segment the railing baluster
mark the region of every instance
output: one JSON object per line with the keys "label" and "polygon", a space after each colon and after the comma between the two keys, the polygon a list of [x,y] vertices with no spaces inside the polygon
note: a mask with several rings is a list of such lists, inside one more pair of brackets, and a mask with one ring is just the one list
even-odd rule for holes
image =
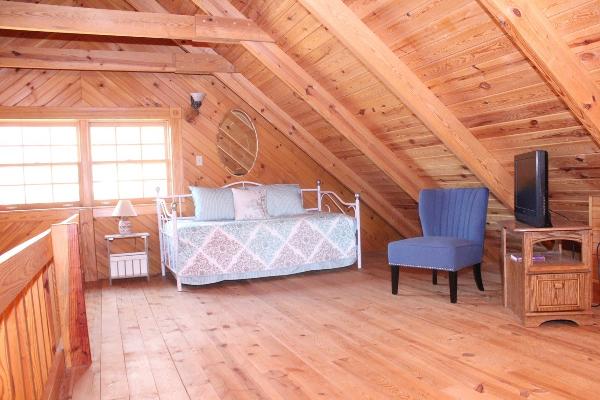
{"label": "railing baluster", "polygon": [[12,380],[15,400],[22,400],[26,399],[24,378],[23,367],[21,361],[21,350],[19,340],[19,333],[17,323],[17,314],[15,308],[8,315],[6,319],[7,335],[7,341],[6,345],[8,349]]}
{"label": "railing baluster", "polygon": [[23,372],[25,397],[27,399],[33,399],[37,398],[37,394],[35,390],[35,385],[33,377],[33,369],[31,353],[29,350],[31,348],[27,326],[27,319],[25,311],[25,297],[23,296],[18,304],[16,309],[17,319],[17,328],[20,346],[22,350],[20,354],[21,363]]}
{"label": "railing baluster", "polygon": [[7,347],[7,338],[6,321],[2,321],[0,324],[0,398],[3,400],[10,400],[14,399],[13,383],[11,377],[11,371]]}

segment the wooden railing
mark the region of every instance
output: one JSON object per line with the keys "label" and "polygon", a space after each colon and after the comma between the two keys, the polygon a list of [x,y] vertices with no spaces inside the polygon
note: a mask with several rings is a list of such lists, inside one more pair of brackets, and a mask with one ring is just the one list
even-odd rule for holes
{"label": "wooden railing", "polygon": [[77,215],[61,223],[53,225],[46,231],[25,242],[0,256],[0,399],[57,399],[66,368],[89,364],[91,360],[80,263]]}

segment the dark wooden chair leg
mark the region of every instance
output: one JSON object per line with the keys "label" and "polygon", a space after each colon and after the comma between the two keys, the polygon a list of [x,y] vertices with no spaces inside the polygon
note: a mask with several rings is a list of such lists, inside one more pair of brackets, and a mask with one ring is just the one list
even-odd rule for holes
{"label": "dark wooden chair leg", "polygon": [[438,284],[437,277],[437,270],[432,270],[432,281],[433,285],[437,285]]}
{"label": "dark wooden chair leg", "polygon": [[397,295],[398,291],[399,281],[399,266],[391,265],[390,264],[391,270],[391,272],[392,294]]}
{"label": "dark wooden chair leg", "polygon": [[484,288],[482,280],[481,269],[481,262],[473,266],[473,271],[474,277],[478,290],[483,291],[484,291]]}
{"label": "dark wooden chair leg", "polygon": [[449,283],[450,295],[451,303],[456,303],[457,301],[457,281],[458,275],[456,271],[450,271],[449,274]]}

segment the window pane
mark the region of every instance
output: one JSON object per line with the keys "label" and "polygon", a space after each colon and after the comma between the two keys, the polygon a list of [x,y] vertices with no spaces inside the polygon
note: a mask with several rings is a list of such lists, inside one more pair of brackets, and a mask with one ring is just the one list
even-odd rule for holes
{"label": "window pane", "polygon": [[0,129],[0,146],[13,145],[22,145],[22,136],[20,127],[2,126]]}
{"label": "window pane", "polygon": [[168,193],[167,188],[167,180],[148,180],[144,182],[144,197],[156,197],[157,193],[156,192],[156,188],[158,187],[161,195],[165,195]]}
{"label": "window pane", "polygon": [[165,126],[145,126],[141,128],[141,142],[148,144],[163,144],[165,141]]}
{"label": "window pane", "polygon": [[24,168],[25,184],[43,184],[52,182],[52,171],[51,166],[43,165],[45,166],[25,166]]}
{"label": "window pane", "polygon": [[165,163],[145,163],[143,166],[143,180],[152,179],[156,179],[161,180],[167,178],[167,172]]}
{"label": "window pane", "polygon": [[52,157],[52,161],[56,163],[77,162],[78,158],[77,146],[52,146],[51,149]]}
{"label": "window pane", "polygon": [[93,184],[94,200],[104,200],[119,199],[117,182],[115,181],[113,182],[94,182]]}
{"label": "window pane", "polygon": [[117,164],[96,164],[92,166],[92,171],[93,181],[117,181]]}
{"label": "window pane", "polygon": [[0,186],[2,184],[0,204],[28,204],[79,201],[79,165],[78,136],[77,127],[72,125],[62,126],[0,126],[0,164],[15,164],[10,166],[0,167]]}
{"label": "window pane", "polygon": [[142,160],[165,160],[165,150],[164,145],[142,145],[142,155],[143,153]]}
{"label": "window pane", "polygon": [[141,160],[141,147],[138,145],[122,145],[117,147],[117,160],[122,161]]}
{"label": "window pane", "polygon": [[117,144],[140,144],[140,127],[116,127],[116,140]]}
{"label": "window pane", "polygon": [[23,162],[27,164],[32,163],[51,163],[51,155],[50,146],[23,146]]}
{"label": "window pane", "polygon": [[134,180],[142,178],[142,165],[138,163],[123,163],[118,165],[118,178],[120,181],[127,180]]}
{"label": "window pane", "polygon": [[115,127],[94,126],[90,126],[90,138],[91,144],[115,144]]}
{"label": "window pane", "polygon": [[25,190],[26,202],[30,204],[33,203],[49,203],[53,202],[52,189],[52,185],[26,185]]}
{"label": "window pane", "polygon": [[[156,193],[156,186],[161,187],[162,193],[167,194],[167,179],[166,128],[164,124],[149,125],[131,122],[123,126],[91,126],[91,134],[96,137],[91,139],[92,145],[92,167],[94,200],[117,200],[115,199],[154,197]],[[105,136],[100,136],[101,131]],[[106,139],[110,135],[110,140]]]}
{"label": "window pane", "polygon": [[51,144],[56,145],[74,145],[76,146],[78,142],[77,137],[77,132],[76,127],[72,126],[64,126],[60,127],[50,127],[51,137]]}
{"label": "window pane", "polygon": [[0,164],[23,164],[23,147],[5,146],[0,146]]}
{"label": "window pane", "polygon": [[116,147],[113,145],[98,145],[92,146],[91,153],[92,159],[94,162],[99,161],[116,161]]}
{"label": "window pane", "polygon": [[52,181],[55,183],[79,183],[79,176],[78,169],[77,165],[53,165],[52,168]]}
{"label": "window pane", "polygon": [[21,166],[12,166],[10,167],[0,167],[0,185],[20,185],[24,184],[23,167]]}
{"label": "window pane", "polygon": [[19,204],[25,204],[25,193],[24,186],[0,186],[0,204],[4,205]]}
{"label": "window pane", "polygon": [[62,202],[79,201],[79,184],[53,184],[53,196],[55,202]]}
{"label": "window pane", "polygon": [[134,198],[142,198],[144,193],[143,186],[143,181],[120,181],[119,184],[119,198],[123,199]]}
{"label": "window pane", "polygon": [[50,145],[50,127],[22,127],[23,139],[23,145]]}

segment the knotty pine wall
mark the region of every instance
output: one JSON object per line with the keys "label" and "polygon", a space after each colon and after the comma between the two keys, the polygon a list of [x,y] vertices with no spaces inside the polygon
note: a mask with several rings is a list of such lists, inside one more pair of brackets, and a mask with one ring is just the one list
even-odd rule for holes
{"label": "knotty pine wall", "polygon": [[[345,0],[346,5],[351,8],[440,99],[508,171],[513,173],[513,155],[544,148],[550,155],[550,207],[573,221],[587,221],[588,195],[600,193],[600,149],[558,96],[476,0],[419,0],[371,1]],[[233,4],[273,37],[278,45],[349,110],[399,157],[409,157],[441,187],[482,186],[476,176],[431,132],[340,42],[296,0],[245,1],[232,0]],[[220,45],[215,48],[257,86],[319,139],[335,154],[356,170],[390,201],[402,208],[414,207],[414,203],[339,132],[314,115],[303,101],[292,95],[290,89],[258,60],[241,46]],[[585,0],[537,0],[536,4],[600,85],[600,2]],[[499,232],[496,222],[513,217],[512,213],[492,196],[490,200],[486,247],[494,256],[499,252]],[[190,12],[184,8],[173,6],[172,12]]]}
{"label": "knotty pine wall", "polygon": [[[183,168],[185,185],[219,186],[234,180],[221,165],[216,150],[217,127],[227,111],[233,108],[241,108],[253,118],[258,131],[259,143],[259,155],[254,169],[244,179],[265,183],[298,183],[303,187],[314,187],[316,179],[321,179],[325,188],[337,191],[347,198],[352,198],[352,194],[339,182],[323,169],[235,95],[212,76],[111,72],[90,72],[0,69],[0,106],[141,107],[182,107]],[[2,240],[0,253],[23,239],[47,228],[49,224],[60,221],[77,209],[39,212],[11,212],[0,215],[0,233],[4,239],[6,232],[11,231],[11,240]],[[104,216],[108,210],[95,209],[93,220],[82,218],[84,225],[94,233],[81,238],[92,237],[94,253],[83,257],[88,261],[85,266],[86,280],[107,279],[107,256],[104,235],[117,231],[116,219]],[[396,231],[367,207],[362,208],[363,233],[363,248],[366,252],[383,250],[388,242],[399,237]],[[150,248],[151,272],[155,274],[159,273],[159,262],[156,220],[153,207],[137,207],[144,214],[132,219],[135,231],[147,231],[151,233]],[[189,106],[189,93],[199,91],[208,93],[199,114],[194,113]],[[204,164],[201,168],[195,165],[195,157],[198,153],[204,156]],[[123,243],[114,246],[118,250],[130,250],[130,246]]]}

